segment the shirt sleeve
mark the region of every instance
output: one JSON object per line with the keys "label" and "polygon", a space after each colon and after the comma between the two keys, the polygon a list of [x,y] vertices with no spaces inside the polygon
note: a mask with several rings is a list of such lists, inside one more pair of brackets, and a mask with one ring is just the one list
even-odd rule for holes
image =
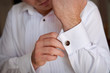
{"label": "shirt sleeve", "polygon": [[20,56],[18,56],[17,52],[18,54],[18,52],[17,48],[15,44],[16,42],[14,41],[12,28],[13,23],[12,23],[14,19],[13,18],[13,8],[9,11],[7,19],[3,33],[3,34],[0,40],[0,73],[34,73],[36,72],[32,69],[31,60],[31,52],[27,54]]}
{"label": "shirt sleeve", "polygon": [[98,10],[96,6],[94,8],[93,6],[95,5],[91,2],[89,3],[91,4],[90,7],[92,5],[93,8],[92,9],[88,8],[90,9],[89,12],[87,6],[83,12],[82,17],[81,16],[82,20],[81,23],[69,30],[65,32],[62,30],[58,37],[59,40],[61,41],[65,48],[72,67],[74,69],[75,73],[109,73],[110,67],[109,68],[110,64],[110,57],[108,45],[106,39],[104,32],[101,18]]}

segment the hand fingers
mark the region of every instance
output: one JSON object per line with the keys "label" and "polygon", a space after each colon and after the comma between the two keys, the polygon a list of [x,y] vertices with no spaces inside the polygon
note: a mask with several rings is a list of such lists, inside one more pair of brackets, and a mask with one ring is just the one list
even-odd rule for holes
{"label": "hand fingers", "polygon": [[46,47],[42,50],[44,55],[54,55],[64,57],[64,53],[62,51],[57,49],[53,47]]}
{"label": "hand fingers", "polygon": [[45,34],[39,37],[41,38],[38,39],[42,39],[40,40],[47,38],[57,38],[58,37],[58,33],[54,32],[50,32],[52,33]]}
{"label": "hand fingers", "polygon": [[81,5],[82,9],[81,7],[82,11],[85,7],[87,3],[87,0],[81,0],[82,2],[81,1]]}
{"label": "hand fingers", "polygon": [[57,59],[57,56],[45,55],[43,55],[43,60],[46,61],[52,61]]}
{"label": "hand fingers", "polygon": [[37,65],[39,68],[39,66],[43,66],[47,61],[52,61],[57,59],[57,56],[46,55],[42,55],[38,61],[38,62],[34,64]]}
{"label": "hand fingers", "polygon": [[63,50],[65,50],[65,49],[61,42],[57,39],[51,38],[47,38],[49,39],[44,39],[43,42],[43,46],[46,47],[52,47],[59,48]]}

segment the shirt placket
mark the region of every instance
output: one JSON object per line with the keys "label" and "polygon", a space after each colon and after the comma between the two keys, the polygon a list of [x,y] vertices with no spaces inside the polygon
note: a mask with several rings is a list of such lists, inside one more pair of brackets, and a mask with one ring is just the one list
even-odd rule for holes
{"label": "shirt placket", "polygon": [[46,23],[46,17],[43,17],[40,22],[40,29],[39,34],[42,35],[46,32],[44,30],[46,29],[44,28]]}

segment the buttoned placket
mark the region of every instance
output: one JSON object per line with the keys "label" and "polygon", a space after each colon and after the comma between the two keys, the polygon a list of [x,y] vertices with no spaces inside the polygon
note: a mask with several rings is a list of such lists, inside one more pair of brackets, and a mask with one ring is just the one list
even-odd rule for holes
{"label": "buttoned placket", "polygon": [[46,17],[43,17],[40,22],[40,26],[39,24],[40,28],[40,30],[39,34],[42,35],[43,35],[43,29],[41,28],[43,28],[46,21]]}

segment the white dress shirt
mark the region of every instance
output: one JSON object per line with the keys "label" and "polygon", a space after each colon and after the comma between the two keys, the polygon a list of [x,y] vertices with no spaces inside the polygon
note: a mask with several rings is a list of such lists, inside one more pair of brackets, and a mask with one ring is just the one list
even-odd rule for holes
{"label": "white dress shirt", "polygon": [[[48,14],[45,16],[43,16],[36,11],[33,7],[23,2],[19,4],[13,6],[11,10],[9,11],[6,23],[3,34],[1,38],[0,45],[0,73],[109,73],[110,67],[110,57],[108,45],[106,39],[103,28],[103,26],[99,11],[95,4],[90,1],[89,0],[85,8],[81,14],[81,19],[82,19],[81,23],[69,30],[65,32],[63,31],[61,22],[58,20],[53,11],[52,11]],[[59,33],[58,39],[61,41],[66,50],[67,51],[62,51],[65,53],[65,57],[61,58],[62,57],[58,57],[57,60],[48,62],[43,66],[40,67],[35,71],[31,63],[31,55],[34,48],[36,42],[39,38],[40,36],[50,32],[55,32]],[[67,40],[68,41],[71,43],[68,45],[66,45]]]}

